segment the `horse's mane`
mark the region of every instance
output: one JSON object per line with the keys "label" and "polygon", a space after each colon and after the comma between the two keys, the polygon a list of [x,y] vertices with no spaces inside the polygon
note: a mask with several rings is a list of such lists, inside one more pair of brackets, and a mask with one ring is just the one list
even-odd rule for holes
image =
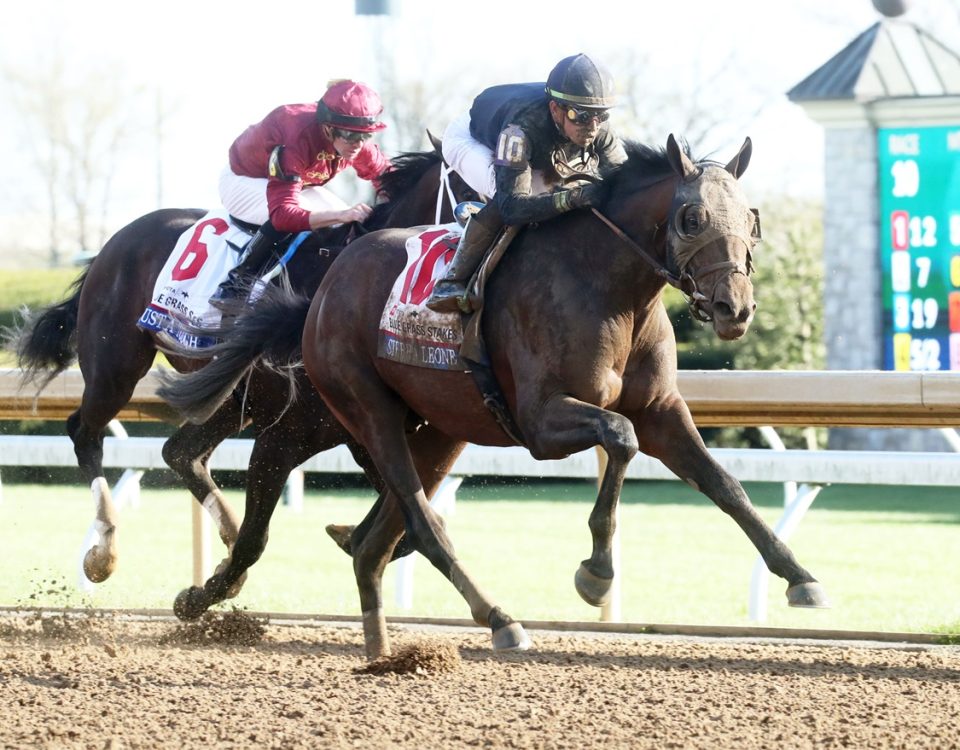
{"label": "horse's mane", "polygon": [[427,151],[423,152],[404,152],[390,160],[393,168],[379,177],[380,190],[392,199],[396,196],[401,196],[414,187],[428,169],[440,162],[441,158],[435,151]]}
{"label": "horse's mane", "polygon": [[[620,189],[633,190],[641,190],[673,174],[673,169],[668,160],[665,147],[656,148],[631,140],[624,140],[623,144],[628,157],[626,162],[620,165],[609,167],[603,174],[604,182],[611,181],[611,188],[615,183]],[[696,165],[701,168],[711,166],[724,166],[721,162],[708,158],[699,159],[693,156],[688,141],[678,137],[677,142],[684,154]]]}
{"label": "horse's mane", "polygon": [[[668,160],[665,147],[654,147],[632,140],[625,139],[623,143],[628,159],[620,165],[610,167],[603,173],[604,183],[612,189],[624,190],[630,192],[641,190],[654,184],[673,174],[673,169]],[[689,144],[681,138],[679,142],[686,155],[691,157]]]}
{"label": "horse's mane", "polygon": [[373,212],[364,224],[365,229],[375,229],[382,226],[395,208],[398,200],[412,190],[427,171],[441,161],[441,156],[434,151],[424,152],[405,152],[391,159],[392,169],[379,177],[379,192],[387,196],[387,200],[374,206]]}

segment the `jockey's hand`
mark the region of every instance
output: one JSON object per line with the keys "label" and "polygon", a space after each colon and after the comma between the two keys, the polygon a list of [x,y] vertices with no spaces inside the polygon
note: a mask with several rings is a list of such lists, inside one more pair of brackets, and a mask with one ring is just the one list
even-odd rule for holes
{"label": "jockey's hand", "polygon": [[596,205],[599,201],[601,186],[598,184],[588,184],[586,185],[570,188],[569,205],[574,208],[590,207]]}
{"label": "jockey's hand", "polygon": [[358,203],[350,208],[343,210],[340,215],[340,220],[343,223],[358,222],[364,222],[370,215],[373,209],[365,203]]}

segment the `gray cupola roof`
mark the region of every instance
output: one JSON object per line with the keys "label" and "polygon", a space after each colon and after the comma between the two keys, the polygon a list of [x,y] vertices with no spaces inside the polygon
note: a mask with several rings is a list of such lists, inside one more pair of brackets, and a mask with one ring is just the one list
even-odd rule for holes
{"label": "gray cupola roof", "polygon": [[955,96],[960,95],[960,56],[913,23],[888,18],[878,22],[863,32],[827,62],[787,92],[788,99],[797,103],[833,100],[852,100],[862,102],[892,98]]}

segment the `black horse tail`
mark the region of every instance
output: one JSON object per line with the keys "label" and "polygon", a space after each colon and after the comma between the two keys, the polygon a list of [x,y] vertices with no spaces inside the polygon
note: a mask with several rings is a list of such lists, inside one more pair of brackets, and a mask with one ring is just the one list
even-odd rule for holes
{"label": "black horse tail", "polygon": [[36,382],[38,393],[46,387],[50,381],[74,363],[77,359],[76,336],[79,302],[84,282],[90,266],[76,279],[68,290],[69,297],[38,312],[33,312],[24,306],[20,312],[21,322],[3,331],[4,347],[15,352],[19,367],[23,370],[22,383]]}
{"label": "black horse tail", "polygon": [[254,304],[235,318],[228,318],[224,327],[216,331],[222,341],[203,351],[213,359],[198,370],[183,375],[165,371],[161,375],[162,384],[157,393],[191,423],[204,423],[236,389],[240,383],[257,364],[285,372],[289,383],[288,407],[296,397],[294,367],[299,365],[302,337],[311,298],[280,286],[268,286]]}

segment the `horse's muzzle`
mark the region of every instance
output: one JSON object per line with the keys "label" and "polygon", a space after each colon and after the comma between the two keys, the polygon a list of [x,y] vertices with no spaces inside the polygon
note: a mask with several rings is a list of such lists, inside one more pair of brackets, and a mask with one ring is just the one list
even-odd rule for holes
{"label": "horse's muzzle", "polygon": [[715,287],[710,309],[714,329],[719,338],[726,340],[732,340],[742,337],[748,329],[756,309],[756,302],[754,301],[752,284],[746,274],[735,273],[728,276]]}

